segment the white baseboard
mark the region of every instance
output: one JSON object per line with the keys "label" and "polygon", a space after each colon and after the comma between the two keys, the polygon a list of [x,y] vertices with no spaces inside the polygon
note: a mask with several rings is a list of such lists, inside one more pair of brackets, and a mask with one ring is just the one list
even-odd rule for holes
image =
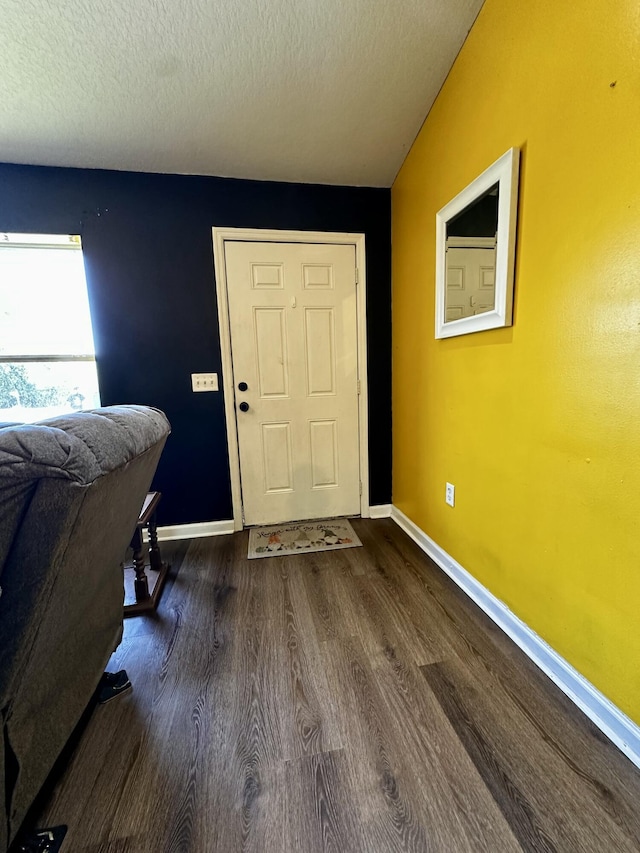
{"label": "white baseboard", "polygon": [[635,765],[640,768],[640,728],[570,664],[446,552],[440,547],[399,509],[392,505],[391,517],[419,546],[529,657],[587,716]]}
{"label": "white baseboard", "polygon": [[[161,527],[157,529],[159,541],[164,541],[197,538],[219,535],[229,534],[234,532],[234,525],[233,520],[224,520],[222,521],[215,521],[195,523]],[[147,541],[147,531],[142,532],[144,540]]]}
{"label": "white baseboard", "polygon": [[[228,520],[194,523],[170,526],[158,527],[158,537],[159,541],[177,540],[229,534],[234,532],[234,522],[232,518]],[[392,513],[392,504],[374,505],[370,507],[370,517],[378,519],[390,517]],[[142,532],[144,541],[148,541],[148,535],[146,529]]]}
{"label": "white baseboard", "polygon": [[373,519],[387,518],[391,516],[392,512],[392,504],[382,504],[380,505],[370,505],[370,517]]}

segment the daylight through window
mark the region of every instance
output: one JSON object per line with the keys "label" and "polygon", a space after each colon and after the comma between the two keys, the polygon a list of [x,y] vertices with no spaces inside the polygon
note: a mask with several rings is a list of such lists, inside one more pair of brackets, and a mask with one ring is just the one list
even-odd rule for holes
{"label": "daylight through window", "polygon": [[93,339],[80,237],[75,235],[0,234],[0,421],[30,422],[80,409],[93,408],[100,405]]}

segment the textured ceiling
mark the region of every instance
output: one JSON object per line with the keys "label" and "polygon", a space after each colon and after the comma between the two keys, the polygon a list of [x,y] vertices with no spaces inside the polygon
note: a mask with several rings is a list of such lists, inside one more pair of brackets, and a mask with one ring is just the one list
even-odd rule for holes
{"label": "textured ceiling", "polygon": [[0,160],[5,162],[228,176],[259,179],[378,186],[390,186],[480,7],[480,0],[170,0],[0,0]]}

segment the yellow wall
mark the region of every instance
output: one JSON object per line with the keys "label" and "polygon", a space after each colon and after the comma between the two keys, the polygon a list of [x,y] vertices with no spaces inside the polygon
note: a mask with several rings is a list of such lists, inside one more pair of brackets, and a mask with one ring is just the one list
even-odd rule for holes
{"label": "yellow wall", "polygon": [[[394,503],[622,709],[640,724],[640,7],[637,0],[587,0],[579,4],[549,0],[487,0],[393,187],[393,247]],[[514,327],[441,341],[434,340],[435,213],[511,145],[522,149]],[[456,507],[451,510],[444,502],[445,480],[456,484]]]}

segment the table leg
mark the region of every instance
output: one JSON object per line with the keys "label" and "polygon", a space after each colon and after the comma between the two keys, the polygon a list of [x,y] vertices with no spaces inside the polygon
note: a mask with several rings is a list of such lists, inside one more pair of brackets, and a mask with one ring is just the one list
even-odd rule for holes
{"label": "table leg", "polygon": [[149,520],[148,524],[149,546],[150,568],[155,571],[159,572],[162,568],[162,562],[160,550],[158,543],[157,530],[156,515],[155,511]]}
{"label": "table leg", "polygon": [[142,538],[142,531],[138,526],[135,531],[132,543],[134,553],[133,557],[136,577],[134,583],[135,595],[137,603],[147,600],[149,597],[149,592],[148,581],[145,570],[145,555]]}

